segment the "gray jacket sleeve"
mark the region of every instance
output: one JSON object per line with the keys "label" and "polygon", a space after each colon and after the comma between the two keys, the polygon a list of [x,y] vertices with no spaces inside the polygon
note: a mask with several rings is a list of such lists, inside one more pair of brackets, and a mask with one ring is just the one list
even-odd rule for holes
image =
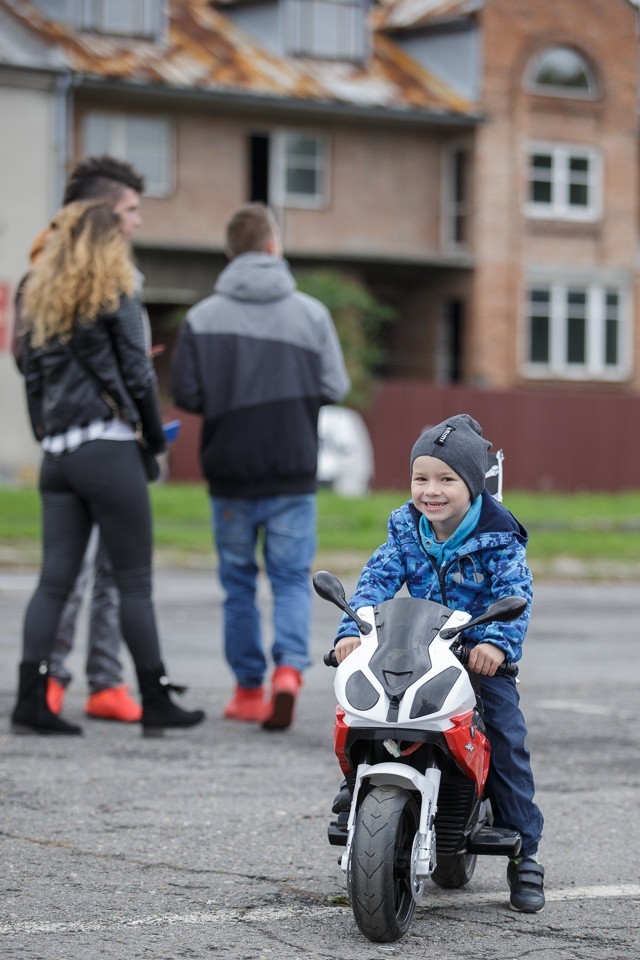
{"label": "gray jacket sleeve", "polygon": [[337,403],[345,397],[350,390],[351,384],[346,368],[344,358],[338,336],[330,312],[321,304],[324,331],[321,358],[321,400],[322,404]]}

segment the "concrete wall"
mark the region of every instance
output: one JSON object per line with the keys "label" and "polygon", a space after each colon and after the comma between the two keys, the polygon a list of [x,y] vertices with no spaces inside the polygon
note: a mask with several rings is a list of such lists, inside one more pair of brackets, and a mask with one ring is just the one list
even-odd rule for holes
{"label": "concrete wall", "polygon": [[27,268],[29,248],[36,233],[47,223],[52,211],[53,180],[55,168],[53,153],[55,117],[52,92],[4,85],[0,75],[0,168],[3,174],[0,180],[0,280],[10,307],[4,317],[0,354],[0,481],[10,482],[33,478],[40,459],[39,448],[33,440],[27,418],[23,384],[8,349],[13,321],[12,301],[18,281]]}

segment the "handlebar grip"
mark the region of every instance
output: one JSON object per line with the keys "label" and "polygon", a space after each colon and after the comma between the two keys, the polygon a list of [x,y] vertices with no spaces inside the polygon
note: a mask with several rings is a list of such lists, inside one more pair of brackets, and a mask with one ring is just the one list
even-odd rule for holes
{"label": "handlebar grip", "polygon": [[[515,677],[518,675],[519,671],[517,664],[509,662],[505,662],[497,668],[495,675],[504,676]],[[469,657],[470,650],[465,647],[453,648],[452,646],[451,650],[457,658],[463,665],[467,665]]]}
{"label": "handlebar grip", "polygon": [[461,664],[466,666],[469,656],[469,649],[465,647],[459,646],[451,646],[451,651]]}
{"label": "handlebar grip", "polygon": [[329,667],[337,668],[339,664],[336,657],[334,648],[329,651],[329,652],[324,655],[323,660],[324,664]]}

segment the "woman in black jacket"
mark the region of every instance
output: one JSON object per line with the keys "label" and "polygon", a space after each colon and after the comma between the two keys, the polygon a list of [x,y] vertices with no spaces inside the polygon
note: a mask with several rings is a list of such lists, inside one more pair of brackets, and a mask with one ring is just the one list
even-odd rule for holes
{"label": "woman in black jacket", "polygon": [[152,523],[143,456],[161,452],[165,446],[153,368],[146,349],[144,327],[129,248],[116,213],[108,203],[91,201],[71,203],[59,213],[44,252],[28,278],[24,292],[25,341],[23,362],[31,427],[45,451],[39,480],[42,504],[43,558],[39,583],[26,610],[18,699],[11,719],[15,732],[76,734],[82,731],[53,714],[46,705],[47,663],[61,612],[79,571],[93,524],[97,523],[112,563],[119,592],[122,632],[135,663],[143,705],[143,732],[148,735],[160,734],[164,728],[192,726],[204,718],[202,711],[185,711],[173,703],[161,656],[152,601]]}

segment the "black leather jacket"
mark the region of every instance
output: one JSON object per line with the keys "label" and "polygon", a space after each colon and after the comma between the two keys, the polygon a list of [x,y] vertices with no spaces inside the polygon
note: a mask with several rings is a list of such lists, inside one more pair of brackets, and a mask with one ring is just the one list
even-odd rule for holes
{"label": "black leather jacket", "polygon": [[143,434],[152,453],[160,452],[165,448],[155,373],[146,350],[140,300],[136,297],[123,296],[115,312],[99,315],[95,322],[86,324],[80,322],[75,325],[71,344],[55,338],[44,347],[34,349],[25,337],[22,367],[25,378],[29,416],[36,439],[66,432],[70,427],[85,426],[93,420],[110,420],[116,415],[101,394],[106,391],[117,405],[121,418],[134,426],[141,422]]}

